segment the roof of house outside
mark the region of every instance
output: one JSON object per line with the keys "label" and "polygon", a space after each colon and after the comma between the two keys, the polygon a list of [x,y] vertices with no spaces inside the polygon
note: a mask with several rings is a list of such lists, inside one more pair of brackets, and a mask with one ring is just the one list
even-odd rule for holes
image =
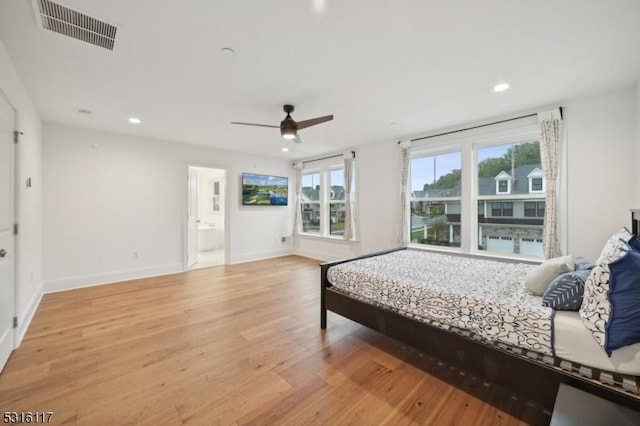
{"label": "roof of house outside", "polygon": [[[531,164],[515,167],[511,191],[509,195],[518,194],[529,194],[529,180],[527,176],[536,168],[541,169],[541,164]],[[461,196],[461,184],[459,181],[454,188],[442,189],[416,190],[412,192],[413,197],[418,199],[427,198],[450,197],[457,197]],[[496,182],[495,177],[484,177],[479,179],[479,195],[483,196],[490,195],[498,195],[496,192]],[[508,174],[511,175],[510,171],[504,171]]]}

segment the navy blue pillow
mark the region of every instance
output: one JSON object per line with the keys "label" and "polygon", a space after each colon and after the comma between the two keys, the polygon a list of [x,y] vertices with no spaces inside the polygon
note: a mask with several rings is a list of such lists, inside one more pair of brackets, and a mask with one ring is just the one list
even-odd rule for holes
{"label": "navy blue pillow", "polygon": [[612,351],[618,348],[640,342],[640,251],[633,249],[621,258],[609,264],[610,273],[609,290],[609,298],[611,302],[611,313],[606,326],[606,332],[605,351],[610,355]]}
{"label": "navy blue pillow", "polygon": [[577,257],[574,259],[575,269],[576,271],[583,270],[592,270],[595,266],[593,263],[583,257]]}
{"label": "navy blue pillow", "polygon": [[637,236],[633,236],[628,242],[632,249],[636,250],[640,250],[640,241]]}
{"label": "navy blue pillow", "polygon": [[548,287],[543,296],[542,305],[546,307],[550,307],[555,309],[562,310],[578,311],[582,303],[585,283],[590,273],[589,269],[583,269],[562,274],[555,278]]}

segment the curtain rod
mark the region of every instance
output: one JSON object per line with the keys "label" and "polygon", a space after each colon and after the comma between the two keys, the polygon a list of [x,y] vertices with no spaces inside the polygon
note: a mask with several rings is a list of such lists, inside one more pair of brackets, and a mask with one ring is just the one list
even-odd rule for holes
{"label": "curtain rod", "polygon": [[[317,161],[334,158],[341,157],[344,155],[342,154],[336,154],[338,155],[329,156],[311,160],[303,161],[301,162],[304,164]],[[356,155],[355,151],[351,151],[353,155],[354,160],[355,159]]]}
{"label": "curtain rod", "polygon": [[[413,142],[432,138],[456,133],[475,129],[494,125],[526,118],[532,117],[537,115],[537,113],[529,114],[511,118],[483,124],[479,125],[456,130],[454,130],[437,134],[418,138],[412,139],[409,142]],[[563,107],[559,107],[561,120],[563,118]],[[396,143],[401,144],[401,140]]]}

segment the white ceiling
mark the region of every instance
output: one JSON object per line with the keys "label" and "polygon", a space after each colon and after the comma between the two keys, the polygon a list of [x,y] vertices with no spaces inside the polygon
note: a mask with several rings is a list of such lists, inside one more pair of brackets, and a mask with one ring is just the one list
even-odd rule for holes
{"label": "white ceiling", "polygon": [[[297,158],[333,152],[366,143],[393,140],[439,128],[555,103],[581,94],[634,84],[640,76],[640,0],[353,0],[191,1],[145,0],[58,0],[62,4],[118,26],[118,31],[113,52],[37,28],[31,0],[5,0],[0,2],[0,35],[20,73],[43,119],[48,121],[278,157]],[[283,142],[277,129],[230,125],[231,120],[279,125],[283,103],[295,104],[294,119],[301,120],[334,113],[334,121],[300,131],[303,142],[286,155],[280,152]],[[498,94],[492,91],[493,84],[508,80],[511,90]],[[231,58],[220,53],[222,47],[232,47],[237,53]],[[129,116],[141,117],[142,124],[136,127],[126,122]],[[77,109],[91,109],[92,115],[78,114]]]}

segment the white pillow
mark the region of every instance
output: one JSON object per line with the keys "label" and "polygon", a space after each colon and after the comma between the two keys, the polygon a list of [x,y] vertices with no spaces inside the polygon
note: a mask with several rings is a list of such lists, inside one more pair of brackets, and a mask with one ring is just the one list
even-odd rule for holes
{"label": "white pillow", "polygon": [[574,257],[571,255],[564,256],[550,259],[539,265],[526,276],[524,282],[526,289],[535,295],[542,296],[551,282],[560,275],[567,272],[574,271]]}

